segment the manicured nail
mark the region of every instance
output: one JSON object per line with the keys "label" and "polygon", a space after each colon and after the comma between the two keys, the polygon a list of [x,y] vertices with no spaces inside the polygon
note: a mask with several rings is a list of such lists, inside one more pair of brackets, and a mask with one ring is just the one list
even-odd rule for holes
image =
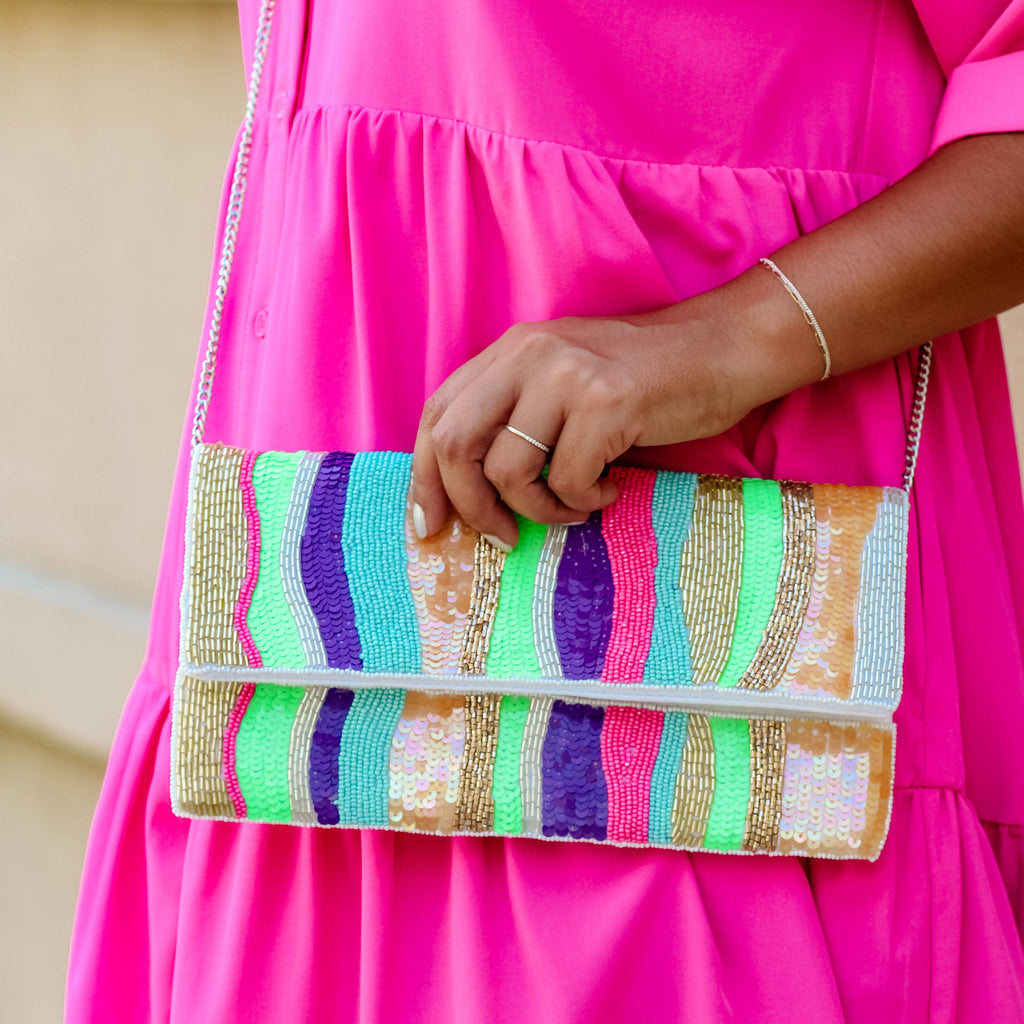
{"label": "manicured nail", "polygon": [[495,535],[488,535],[484,534],[484,539],[497,548],[506,553],[511,553],[513,547]]}
{"label": "manicured nail", "polygon": [[419,539],[424,539],[427,535],[427,527],[425,513],[421,506],[417,503],[413,503],[412,508],[413,523],[415,532]]}

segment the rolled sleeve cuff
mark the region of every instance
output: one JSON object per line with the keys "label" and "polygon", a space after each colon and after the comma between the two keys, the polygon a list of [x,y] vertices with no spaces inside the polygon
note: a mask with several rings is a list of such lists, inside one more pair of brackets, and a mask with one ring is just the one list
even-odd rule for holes
{"label": "rolled sleeve cuff", "polygon": [[1024,130],[1024,52],[1016,52],[989,59],[961,64],[954,69],[948,81],[934,130],[931,152],[955,140],[972,135]]}

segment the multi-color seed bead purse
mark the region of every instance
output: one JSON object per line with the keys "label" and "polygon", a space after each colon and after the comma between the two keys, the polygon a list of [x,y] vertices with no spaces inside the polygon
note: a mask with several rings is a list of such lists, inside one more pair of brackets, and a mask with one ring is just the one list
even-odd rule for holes
{"label": "multi-color seed bead purse", "polygon": [[884,843],[891,805],[895,734],[891,716],[900,699],[909,500],[931,353],[922,351],[902,488],[809,484],[611,467],[621,498],[579,527],[546,527],[523,521],[519,545],[507,556],[453,517],[436,537],[418,541],[407,522],[410,455],[391,452],[258,452],[202,441],[243,190],[253,113],[273,4],[265,0],[194,424],[182,609],[181,661],[173,704],[172,783],[174,810],[190,817],[481,836],[498,835],[668,848],[874,859]]}

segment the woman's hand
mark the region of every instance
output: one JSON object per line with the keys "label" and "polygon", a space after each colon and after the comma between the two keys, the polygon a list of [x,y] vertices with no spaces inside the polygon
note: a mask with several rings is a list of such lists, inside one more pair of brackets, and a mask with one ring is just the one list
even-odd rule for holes
{"label": "woman's hand", "polygon": [[[796,310],[797,329],[806,332],[796,378],[773,390],[773,375],[758,371],[752,332],[737,313],[749,304],[729,300],[736,290],[721,289],[660,312],[620,318],[571,318],[515,325],[484,351],[454,372],[428,400],[420,423],[413,462],[414,527],[425,537],[440,529],[452,505],[464,521],[507,550],[515,544],[518,532],[513,511],[540,523],[578,523],[616,499],[616,486],[602,474],[606,466],[633,445],[660,445],[717,434],[735,423],[756,405],[820,374],[813,337]],[[507,423],[552,449],[550,455],[505,428]],[[768,297],[779,298],[763,270]],[[780,304],[791,327],[794,315]]]}
{"label": "woman's hand", "polygon": [[[517,326],[449,377],[427,403],[418,434],[413,465],[414,526],[424,537],[440,529],[451,504],[465,521],[506,548],[518,538],[513,510],[544,524],[576,522],[615,499],[615,485],[600,476],[605,466],[633,445],[666,444],[719,433],[758,405],[821,377],[821,355],[798,307],[771,274],[756,265],[726,285],[657,312],[618,318],[575,318]],[[884,359],[1024,302],[1024,132],[973,136],[952,142],[876,197],[772,254],[813,309],[830,344],[832,373],[843,373]],[[552,448],[549,475],[541,477],[546,454],[503,428],[508,423]]]}

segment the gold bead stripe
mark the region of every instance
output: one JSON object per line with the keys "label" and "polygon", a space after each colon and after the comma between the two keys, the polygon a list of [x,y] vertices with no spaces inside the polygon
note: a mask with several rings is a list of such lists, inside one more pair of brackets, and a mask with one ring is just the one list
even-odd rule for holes
{"label": "gold bead stripe", "polygon": [[491,831],[494,823],[494,802],[492,793],[493,767],[497,745],[501,695],[487,694],[466,696],[466,741],[461,773],[458,804],[456,810],[455,827],[457,831]]}
{"label": "gold bead stripe", "polygon": [[488,542],[482,535],[478,535],[475,543],[473,587],[458,669],[459,675],[484,675],[489,641],[499,596],[500,578],[506,557],[505,553]]}
{"label": "gold bead stripe", "polygon": [[698,480],[692,524],[682,548],[680,579],[683,607],[689,639],[693,683],[698,684],[717,682],[727,661],[735,629],[742,569],[743,519],[742,480],[712,475],[701,475]]}
{"label": "gold bead stripe", "polygon": [[780,482],[783,516],[783,556],[775,604],[763,638],[750,665],[737,685],[740,689],[771,690],[778,684],[794,651],[809,601],[814,568],[816,531],[813,487],[806,483]]}
{"label": "gold bead stripe", "polygon": [[751,719],[749,723],[750,743],[750,796],[742,849],[750,851],[773,850],[777,846],[786,750],[785,724],[778,721]]}
{"label": "gold bead stripe", "polygon": [[842,699],[850,697],[855,644],[855,612],[860,590],[861,563],[865,541],[876,520],[878,507],[883,495],[881,488],[813,484],[816,525],[816,545],[811,594],[795,649],[785,672],[780,686],[797,692],[824,691]]}
{"label": "gold bead stripe", "polygon": [[188,815],[219,818],[236,818],[235,807],[228,793],[224,779],[222,757],[224,735],[229,717],[243,688],[242,683],[202,682],[186,675],[181,678],[176,688],[174,706],[176,736],[173,772],[177,785],[177,811]]}
{"label": "gold bead stripe", "polygon": [[714,790],[715,776],[714,746],[710,725],[706,716],[690,714],[687,725],[687,737],[676,782],[672,815],[672,841],[675,845],[690,848],[699,848],[704,842]]}
{"label": "gold bead stripe", "polygon": [[197,448],[192,506],[190,555],[188,568],[187,659],[194,665],[248,666],[248,660],[237,635],[234,623],[235,609],[246,573],[247,529],[239,480],[242,461],[246,454],[243,450],[216,444]]}

